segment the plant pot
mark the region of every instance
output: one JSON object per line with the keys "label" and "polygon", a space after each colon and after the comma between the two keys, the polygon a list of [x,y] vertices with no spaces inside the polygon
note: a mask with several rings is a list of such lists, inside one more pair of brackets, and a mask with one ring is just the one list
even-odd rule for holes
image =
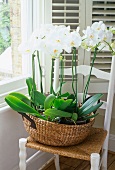
{"label": "plant pot", "polygon": [[34,140],[47,145],[58,146],[66,146],[75,145],[80,143],[89,135],[91,128],[94,123],[94,118],[90,119],[89,123],[84,124],[80,125],[72,125],[60,124],[43,120],[33,116],[26,114],[26,117],[23,113],[23,119],[24,125],[26,130],[29,134]]}

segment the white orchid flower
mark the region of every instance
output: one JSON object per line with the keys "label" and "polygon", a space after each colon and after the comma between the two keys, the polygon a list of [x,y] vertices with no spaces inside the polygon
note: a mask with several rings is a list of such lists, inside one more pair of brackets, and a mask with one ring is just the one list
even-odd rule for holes
{"label": "white orchid flower", "polygon": [[90,27],[88,26],[86,30],[83,30],[84,36],[83,35],[82,39],[85,43],[87,45],[84,45],[90,48],[94,47],[99,43],[98,34],[95,32],[97,31],[95,31]]}
{"label": "white orchid flower", "polygon": [[[62,53],[63,49],[62,50],[61,46],[56,46],[56,44],[50,44],[50,42],[47,46],[47,51],[52,58],[57,58],[61,55],[59,54]],[[48,47],[49,45],[49,49]]]}
{"label": "white orchid flower", "polygon": [[105,23],[104,25],[103,21],[98,21],[100,22],[95,22],[92,24],[91,29],[92,29],[98,33],[98,32],[103,31],[107,29]]}
{"label": "white orchid flower", "polygon": [[78,48],[81,44],[82,40],[80,34],[76,31],[74,31],[69,34],[67,36],[65,40],[65,45],[64,50],[69,53],[71,52],[72,48],[73,47]]}
{"label": "white orchid flower", "polygon": [[111,41],[113,37],[113,35],[111,31],[110,30],[106,30],[103,38],[102,41],[107,41],[105,42],[111,43]]}
{"label": "white orchid flower", "polygon": [[46,37],[50,32],[51,31],[55,28],[54,27],[52,24],[43,24],[42,26],[41,24],[39,35],[41,39],[42,37],[42,39]]}
{"label": "white orchid flower", "polygon": [[34,53],[34,51],[33,47],[30,42],[24,42],[20,44],[18,48],[19,52],[22,54],[26,55],[30,55]]}

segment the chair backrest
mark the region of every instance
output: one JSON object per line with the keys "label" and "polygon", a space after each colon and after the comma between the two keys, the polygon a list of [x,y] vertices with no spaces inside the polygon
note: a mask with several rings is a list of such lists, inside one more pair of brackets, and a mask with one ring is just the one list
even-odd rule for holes
{"label": "chair backrest", "polygon": [[[103,105],[99,108],[104,109],[105,109],[105,114],[104,125],[104,129],[108,131],[109,133],[110,127],[111,118],[112,112],[113,100],[114,96],[115,80],[115,75],[114,77],[115,69],[115,56],[112,57],[111,69],[110,73],[105,72],[93,67],[92,71],[92,75],[93,75],[100,79],[108,80],[109,82],[108,88],[107,101],[103,101]],[[77,74],[83,74],[81,75],[87,76],[89,75],[90,69],[92,67],[85,65],[79,65],[81,66],[77,66]],[[59,61],[57,61],[59,60],[55,61],[55,66],[56,74],[57,76],[54,76],[54,82],[60,81],[59,80],[58,76],[57,74],[59,70]],[[71,75],[71,68],[65,68],[64,71],[64,75]],[[82,95],[84,94],[80,93],[79,92],[78,97],[80,101],[82,99]]]}

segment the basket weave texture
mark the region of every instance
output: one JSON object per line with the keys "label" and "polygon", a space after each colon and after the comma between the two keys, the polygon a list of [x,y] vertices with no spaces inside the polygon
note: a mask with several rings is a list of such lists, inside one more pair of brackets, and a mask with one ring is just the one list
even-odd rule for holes
{"label": "basket weave texture", "polygon": [[80,143],[89,135],[91,128],[94,123],[94,119],[91,119],[91,121],[89,123],[80,125],[68,125],[55,123],[43,120],[33,116],[29,115],[30,118],[35,122],[36,128],[31,127],[31,122],[29,121],[24,117],[23,119],[24,125],[26,130],[29,134],[34,140],[47,145],[58,146],[67,146],[74,145]]}

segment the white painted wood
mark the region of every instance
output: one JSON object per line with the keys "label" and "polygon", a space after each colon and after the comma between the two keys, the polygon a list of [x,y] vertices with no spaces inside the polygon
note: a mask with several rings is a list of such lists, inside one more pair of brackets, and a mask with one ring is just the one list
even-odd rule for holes
{"label": "white painted wood", "polygon": [[[41,0],[39,0],[41,4],[42,3],[42,9],[41,10],[42,13],[43,13],[43,16],[42,16],[43,19],[42,20],[44,20],[43,24],[52,24],[52,0],[42,0],[42,1]],[[44,77],[44,84],[45,84],[45,93],[48,93],[50,89],[50,69],[51,69],[51,56],[47,54],[43,54],[42,58],[44,59],[44,65],[45,65],[45,77]],[[41,2],[44,1],[44,2]],[[41,7],[40,8],[41,8]]]}
{"label": "white painted wood", "polygon": [[[106,72],[99,70],[98,69],[93,67],[92,72],[91,76],[92,75],[96,76],[96,77],[101,79],[108,80],[110,79],[110,74]],[[87,65],[81,65],[77,66],[77,73],[79,74],[83,74],[84,76],[88,76],[90,72],[91,67]],[[71,75],[71,68],[67,68],[69,69],[65,69],[64,72],[65,75]]]}
{"label": "white painted wood", "polygon": [[99,169],[100,155],[97,153],[92,153],[90,158],[91,160],[91,169],[89,170],[99,170]]}
{"label": "white painted wood", "polygon": [[108,89],[107,104],[107,108],[105,114],[104,127],[105,131],[106,129],[108,133],[106,139],[104,143],[103,148],[104,149],[107,151],[105,152],[104,153],[102,164],[103,167],[107,167],[107,157],[108,145],[109,135],[110,127],[112,112],[113,101],[114,95],[115,79],[114,72],[115,74],[115,56],[112,57],[111,72],[110,81]]}
{"label": "white painted wood", "polygon": [[38,152],[37,152],[29,158],[26,160],[26,165],[28,165],[33,162],[34,159],[34,162],[37,157],[37,160],[40,156],[41,158],[41,153],[43,153],[43,152],[39,150]]}
{"label": "white painted wood", "polygon": [[54,91],[56,91],[59,85],[59,58],[56,58],[54,62]]}
{"label": "white painted wood", "polygon": [[19,157],[20,161],[19,162],[19,166],[20,170],[26,170],[26,149],[25,145],[27,141],[27,139],[26,138],[22,138],[20,139],[19,140],[19,149],[20,147]]}
{"label": "white painted wood", "polygon": [[60,170],[59,159],[59,155],[55,154],[55,160],[54,158],[56,170]]}

